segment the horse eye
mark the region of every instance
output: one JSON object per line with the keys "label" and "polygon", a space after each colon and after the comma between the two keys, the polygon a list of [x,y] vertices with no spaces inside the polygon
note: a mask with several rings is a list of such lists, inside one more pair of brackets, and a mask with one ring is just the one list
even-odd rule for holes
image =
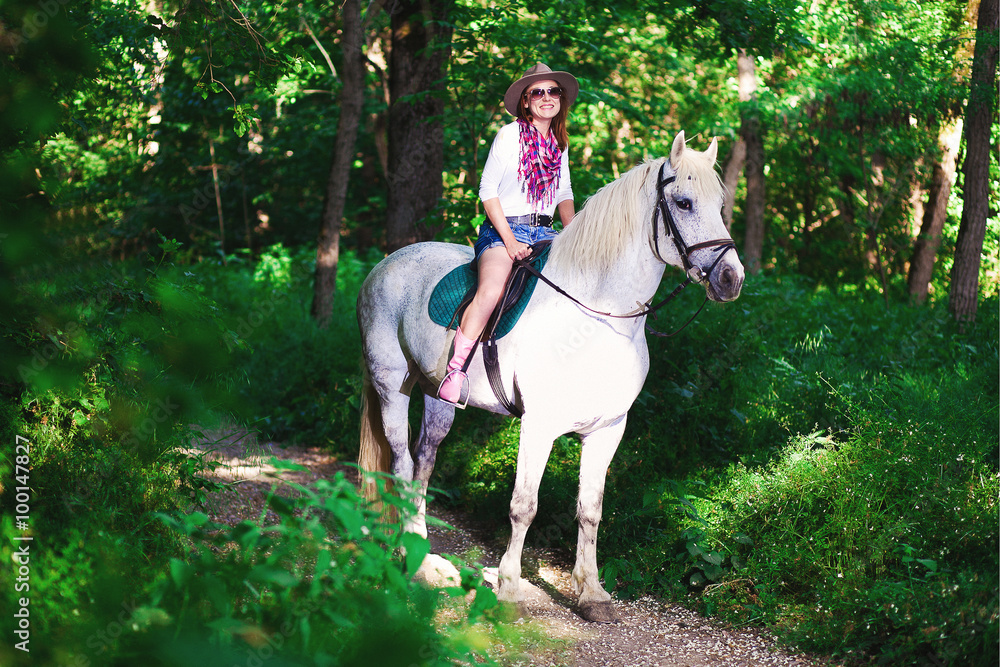
{"label": "horse eye", "polygon": [[679,199],[675,200],[676,205],[680,210],[687,211],[691,210],[692,206],[691,200],[685,198],[683,199]]}

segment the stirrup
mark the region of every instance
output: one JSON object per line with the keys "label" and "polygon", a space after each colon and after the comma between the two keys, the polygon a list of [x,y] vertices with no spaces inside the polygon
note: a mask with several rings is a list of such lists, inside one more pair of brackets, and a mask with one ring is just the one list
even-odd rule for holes
{"label": "stirrup", "polygon": [[[471,386],[465,397],[465,402],[461,402],[462,391],[468,383],[468,376],[466,372],[461,369],[453,369],[455,370],[448,371],[440,383],[437,398],[444,402],[455,406],[460,409],[465,409],[468,403],[469,395],[471,392]],[[440,392],[442,387],[453,374],[459,374],[463,379],[460,391],[459,401],[453,402],[441,397]]]}

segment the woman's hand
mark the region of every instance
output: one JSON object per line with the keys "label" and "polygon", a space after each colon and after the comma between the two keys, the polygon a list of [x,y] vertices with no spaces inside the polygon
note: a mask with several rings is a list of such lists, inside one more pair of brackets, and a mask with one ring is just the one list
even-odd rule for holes
{"label": "woman's hand", "polygon": [[530,254],[531,250],[530,246],[515,239],[509,243],[505,243],[505,247],[510,258],[513,261],[526,258]]}

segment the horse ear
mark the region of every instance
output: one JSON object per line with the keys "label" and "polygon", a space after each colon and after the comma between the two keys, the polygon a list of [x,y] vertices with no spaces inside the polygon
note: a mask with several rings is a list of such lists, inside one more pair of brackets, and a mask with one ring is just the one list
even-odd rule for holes
{"label": "horse ear", "polygon": [[709,147],[705,152],[706,157],[710,159],[712,164],[714,165],[717,159],[718,153],[718,145],[717,138],[713,136],[713,139]]}
{"label": "horse ear", "polygon": [[676,136],[673,143],[670,155],[670,164],[676,168],[679,163],[682,154],[685,148],[685,134],[682,129]]}

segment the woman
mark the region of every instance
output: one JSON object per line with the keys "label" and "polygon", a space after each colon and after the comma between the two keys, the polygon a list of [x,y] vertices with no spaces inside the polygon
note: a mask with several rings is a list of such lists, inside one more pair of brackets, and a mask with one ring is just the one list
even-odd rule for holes
{"label": "woman", "polygon": [[575,214],[568,163],[566,116],[580,88],[576,78],[567,72],[556,72],[539,62],[510,86],[504,97],[504,108],[517,119],[500,129],[494,141],[482,174],[479,193],[487,218],[481,226],[475,248],[479,277],[476,295],[463,314],[455,337],[453,354],[439,390],[439,398],[452,403],[459,402],[467,376],[461,369],[500,297],[514,260],[526,257],[532,244],[553,238],[552,215],[557,208],[564,227],[570,223]]}

